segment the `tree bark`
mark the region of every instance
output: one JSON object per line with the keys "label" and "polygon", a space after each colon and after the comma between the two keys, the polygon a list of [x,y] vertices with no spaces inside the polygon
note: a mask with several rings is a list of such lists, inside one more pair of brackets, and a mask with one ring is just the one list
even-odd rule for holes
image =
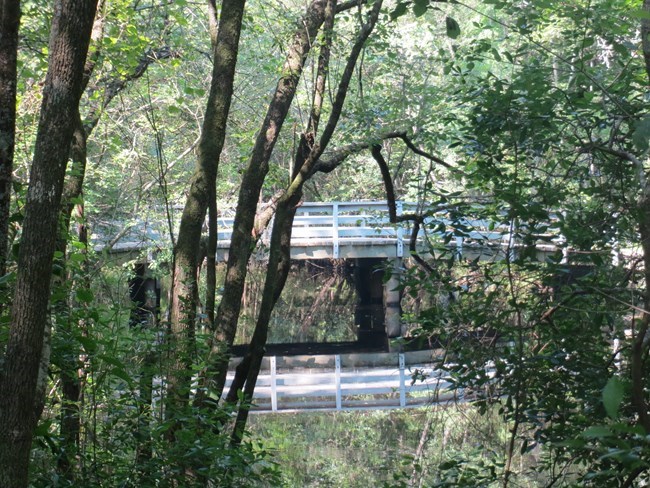
{"label": "tree bark", "polygon": [[15,138],[16,103],[17,63],[18,33],[21,14],[19,0],[0,0],[0,276],[5,275],[9,239],[8,234],[9,226],[12,175]]}
{"label": "tree bark", "polygon": [[18,271],[12,313],[12,318],[3,371],[0,377],[0,457],[0,486],[11,488],[27,486],[29,457],[33,431],[38,419],[34,411],[36,400],[36,387],[48,306],[53,256],[56,244],[61,197],[69,146],[60,141],[70,141],[80,98],[84,68],[96,8],[97,0],[60,0],[55,7],[49,46],[49,65],[43,93],[43,98],[28,192],[18,262]]}
{"label": "tree bark", "polygon": [[215,318],[215,332],[205,375],[206,385],[217,398],[223,392],[227,370],[227,349],[233,344],[241,306],[241,300],[247,271],[246,267],[254,244],[253,231],[258,201],[262,186],[269,167],[269,160],[296,91],[306,58],[312,46],[312,42],[324,21],[326,0],[313,0],[304,15],[295,34],[282,70],[283,75],[278,82],[273,98],[269,105],[265,119],[258,134],[240,189],[224,286],[224,293]]}
{"label": "tree bark", "polygon": [[[215,201],[215,190],[219,161],[225,138],[226,126],[233,90],[233,85],[245,0],[225,0],[222,7],[214,53],[214,62],[212,82],[198,150],[198,161],[181,219],[177,242],[174,251],[173,289],[171,298],[170,349],[173,353],[168,376],[168,395],[167,412],[173,418],[178,411],[186,406],[189,399],[191,367],[194,349],[194,331],[198,298],[197,270],[199,265],[197,257],[200,253],[201,232],[208,206]],[[172,439],[175,428],[168,430]]]}

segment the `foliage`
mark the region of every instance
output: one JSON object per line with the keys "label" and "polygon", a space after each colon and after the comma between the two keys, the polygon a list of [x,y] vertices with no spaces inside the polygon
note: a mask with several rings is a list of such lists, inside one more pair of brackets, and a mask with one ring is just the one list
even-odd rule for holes
{"label": "foliage", "polygon": [[[417,145],[441,156],[453,169],[433,164],[407,150],[400,139],[382,142],[399,198],[430,203],[426,229],[434,256],[427,271],[412,265],[402,279],[412,336],[444,345],[448,355],[440,365],[453,377],[457,389],[473,395],[481,420],[459,407],[465,423],[451,419],[453,443],[431,433],[426,454],[415,461],[414,438],[394,438],[398,431],[415,435],[428,420],[424,414],[346,416],[277,418],[265,425],[257,418],[252,429],[265,446],[250,441],[235,450],[224,436],[204,427],[206,412],[190,408],[176,448],[170,450],[166,436],[169,425],[161,410],[142,398],[142,377],[162,380],[173,356],[152,330],[128,329],[130,265],[112,265],[110,254],[94,254],[72,237],[51,298],[53,327],[50,394],[36,437],[31,481],[36,486],[163,486],[188,477],[169,468],[185,464],[196,477],[229,487],[257,480],[262,484],[365,486],[373,483],[406,486],[418,477],[431,486],[551,485],[612,486],[643,481],[650,456],[647,433],[639,422],[631,369],[635,334],[644,319],[648,292],[641,262],[640,227],[646,212],[639,205],[646,179],[650,134],[647,75],[640,50],[639,22],[647,17],[639,3],[628,0],[459,1],[399,0],[385,8],[375,32],[365,47],[332,148],[373,138],[387,130],[408,129]],[[81,104],[82,118],[99,124],[89,137],[84,224],[105,238],[141,221],[172,237],[176,231],[173,209],[184,202],[209,88],[212,57],[206,8],[178,1],[152,8],[140,3],[109,0],[100,55]],[[217,187],[221,214],[234,201],[256,134],[302,6],[300,2],[248,2],[234,96]],[[13,229],[17,244],[45,71],[51,5],[24,0],[21,38]],[[361,152],[332,174],[316,176],[305,188],[305,200],[385,199],[385,188],[371,155]],[[274,153],[263,191],[264,201],[284,187],[290,173],[300,129],[310,108],[318,60],[311,58]],[[67,480],[55,467],[65,445],[60,434],[63,394],[59,376],[69,368],[71,357],[83,388],[76,481]],[[307,336],[303,309],[292,319],[276,313],[271,340],[353,338],[353,329],[325,330],[332,321],[315,319]],[[484,220],[511,245],[487,260],[472,253],[470,220]],[[351,11],[337,18],[330,78],[338,79],[359,18]],[[199,334],[191,374],[203,369],[209,341]],[[2,304],[11,304],[16,263],[0,283]],[[3,350],[8,333],[8,306],[0,308],[0,346]],[[289,289],[279,302],[297,311],[304,297]],[[245,298],[255,303],[261,294],[257,276],[251,277]],[[169,255],[160,254],[156,275],[169,281]],[[308,297],[324,292],[316,280],[298,282]],[[329,301],[353,292],[344,282],[329,294]],[[463,257],[449,249],[458,236],[466,239]],[[150,440],[151,457],[140,458],[143,431]],[[144,58],[165,52],[136,77]],[[490,427],[483,438],[469,427],[481,422]],[[252,305],[241,323],[253,325],[257,308]],[[397,447],[388,461],[380,454],[385,443]],[[111,89],[126,80],[117,97],[106,104]],[[648,366],[644,360],[641,390],[648,389]],[[269,452],[284,469],[281,482]],[[558,248],[540,256],[536,245]],[[239,338],[250,339],[251,331],[241,327]],[[286,432],[301,427],[293,440]],[[345,307],[329,303],[338,314]]]}

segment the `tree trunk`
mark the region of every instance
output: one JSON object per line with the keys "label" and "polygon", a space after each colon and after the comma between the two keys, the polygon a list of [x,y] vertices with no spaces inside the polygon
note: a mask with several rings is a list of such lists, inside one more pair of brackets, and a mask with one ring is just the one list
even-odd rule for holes
{"label": "tree trunk", "polygon": [[[70,482],[74,482],[75,468],[73,460],[78,452],[80,427],[80,404],[82,386],[79,356],[80,352],[77,340],[73,340],[63,353],[60,366],[61,394],[62,395],[60,433],[61,440],[60,447],[61,452],[57,461],[57,468],[61,476]],[[61,221],[56,251],[61,252],[62,269],[58,281],[60,286],[65,286],[67,275],[65,263],[69,229],[76,199],[81,198],[87,158],[86,135],[79,113],[76,113],[75,124],[70,153],[72,161],[72,171],[64,186],[62,200]],[[59,304],[54,304],[54,310],[61,315],[61,330],[68,337],[74,337],[74,330],[79,324],[72,323],[70,297],[66,296]]]}
{"label": "tree trunk", "polygon": [[9,225],[13,160],[15,139],[16,98],[18,33],[21,14],[19,0],[0,0],[0,276],[5,275],[9,240],[8,235]]}
{"label": "tree trunk", "polygon": [[313,0],[300,22],[282,69],[283,76],[279,80],[264,121],[257,137],[240,189],[226,273],[223,296],[216,315],[214,340],[208,360],[207,385],[218,398],[222,393],[227,372],[227,349],[233,344],[241,306],[241,299],[244,288],[248,262],[254,242],[253,231],[258,202],[262,186],[269,167],[269,160],[296,91],[306,58],[325,17],[326,0]]}
{"label": "tree trunk", "polygon": [[61,197],[69,146],[60,142],[71,140],[80,97],[85,63],[97,0],[61,0],[55,6],[49,49],[49,66],[43,93],[43,98],[28,192],[18,262],[18,272],[12,311],[12,319],[4,366],[0,380],[0,460],[0,486],[10,488],[27,486],[29,457],[33,431],[38,419],[34,410],[36,401],[36,388],[48,307],[53,256],[56,244]]}
{"label": "tree trunk", "polygon": [[[347,60],[346,66],[335,97],[331,113],[318,144],[313,144],[318,130],[322,105],[324,98],[326,73],[328,69],[330,45],[328,40],[322,49],[319,64],[319,74],[315,89],[312,108],[306,133],[302,135],[297,151],[291,183],[283,196],[279,201],[275,218],[270,249],[269,261],[260,311],[247,356],[238,370],[227,399],[232,403],[237,396],[236,388],[241,388],[242,377],[246,377],[243,397],[232,434],[232,442],[237,445],[242,439],[258,374],[265,349],[271,314],[283,290],[290,267],[290,253],[293,222],[297,207],[302,197],[303,184],[312,176],[312,168],[329,143],[339,120],[352,76],[361,50],[377,22],[382,2],[377,0],[372,9],[368,19],[359,32]],[[332,31],[335,8],[335,2],[329,1],[327,7],[327,30]],[[331,39],[330,32],[326,32],[326,37]]]}
{"label": "tree trunk", "polygon": [[[290,268],[290,245],[293,222],[297,207],[303,192],[297,192],[290,198],[284,199],[279,203],[274,222],[270,249],[270,253],[261,306],[253,336],[250,343],[246,361],[247,370],[237,371],[238,375],[245,376],[244,394],[238,412],[232,435],[233,444],[239,444],[242,440],[255,387],[265,350],[268,335],[268,331],[271,315],[284,287]],[[229,391],[228,400],[233,401],[237,396],[235,382],[233,382],[234,387]]]}
{"label": "tree trunk", "polygon": [[[172,416],[187,405],[189,398],[191,368],[194,351],[194,331],[198,298],[197,274],[201,232],[208,206],[215,198],[216,179],[219,161],[225,138],[226,126],[233,90],[233,83],[245,0],[224,0],[222,7],[214,53],[214,64],[212,82],[198,152],[198,162],[181,219],[179,232],[174,254],[173,289],[171,300],[170,349],[173,353],[168,376],[168,414]],[[174,437],[174,427],[170,431],[170,440]]]}

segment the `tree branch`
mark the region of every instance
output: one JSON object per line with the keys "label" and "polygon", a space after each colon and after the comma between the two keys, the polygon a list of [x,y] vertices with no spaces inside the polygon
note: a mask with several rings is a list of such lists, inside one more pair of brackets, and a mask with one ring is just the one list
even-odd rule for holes
{"label": "tree branch", "polygon": [[127,85],[131,81],[138,79],[143,76],[149,66],[155,62],[160,60],[180,57],[180,54],[167,46],[159,48],[147,50],[140,59],[138,64],[130,74],[120,77],[110,79],[105,78],[99,82],[106,85],[103,99],[100,104],[92,109],[85,120],[84,125],[87,135],[89,135],[98,123],[104,110],[109,104]]}

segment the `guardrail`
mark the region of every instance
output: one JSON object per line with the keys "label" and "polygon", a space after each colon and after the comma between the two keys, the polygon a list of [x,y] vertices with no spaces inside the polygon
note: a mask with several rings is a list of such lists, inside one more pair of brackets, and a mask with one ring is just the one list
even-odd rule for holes
{"label": "guardrail", "polygon": [[[369,202],[329,202],[325,203],[305,202],[297,209],[292,236],[292,257],[296,259],[358,257],[403,257],[411,237],[412,227],[407,223],[395,225],[389,221],[387,201]],[[452,218],[442,210],[424,220],[429,230],[420,230],[419,242],[424,243],[423,235],[426,231],[429,238],[442,242],[460,255],[465,247],[490,247],[509,252],[517,246],[517,230],[514,222],[496,222],[483,219]],[[146,248],[170,246],[161,222],[137,222],[132,228],[111,251],[118,252],[138,251]],[[218,219],[218,258],[225,259],[231,242],[234,219],[230,216],[223,216]],[[536,244],[539,250],[556,251],[561,240],[560,235],[540,234]],[[398,201],[396,205],[397,215],[416,213],[423,208],[415,203]],[[261,238],[262,244],[268,245],[270,241],[270,225]],[[375,253],[358,251],[364,247],[377,249]],[[96,242],[108,241],[101,237],[101,233],[93,237]],[[97,244],[96,249],[101,250],[103,245]],[[114,224],[118,230],[120,225]]]}
{"label": "guardrail", "polygon": [[[455,391],[446,373],[435,369],[431,361],[432,351],[422,351],[415,353],[392,353],[358,354],[309,357],[310,364],[299,367],[295,364],[296,358],[265,357],[264,370],[260,372],[254,392],[252,412],[287,412],[311,410],[316,411],[331,411],[400,408],[420,406],[434,402],[451,401],[465,401],[464,392]],[[230,373],[227,380],[227,388],[231,383],[234,373]]]}
{"label": "guardrail", "polygon": [[[328,256],[335,259],[341,257],[341,246],[389,246],[395,248],[393,255],[402,258],[411,236],[412,228],[408,223],[396,224],[391,223],[388,216],[388,204],[385,200],[375,202],[335,202],[323,203],[305,202],[297,210],[294,221],[292,237],[292,247],[327,247],[331,249]],[[448,218],[430,216],[424,222],[446,228],[446,232],[433,232],[439,236],[443,234],[454,235],[450,241],[460,254],[465,245],[488,244],[502,248],[515,248],[515,226],[511,223],[506,224],[477,219],[462,219],[454,221]],[[230,246],[234,218],[219,218],[218,247],[224,249]],[[418,204],[398,201],[396,205],[397,215],[417,212],[419,208]],[[270,240],[269,229],[262,236],[262,242],[268,246]],[[460,232],[456,228],[459,224],[464,228]]]}

